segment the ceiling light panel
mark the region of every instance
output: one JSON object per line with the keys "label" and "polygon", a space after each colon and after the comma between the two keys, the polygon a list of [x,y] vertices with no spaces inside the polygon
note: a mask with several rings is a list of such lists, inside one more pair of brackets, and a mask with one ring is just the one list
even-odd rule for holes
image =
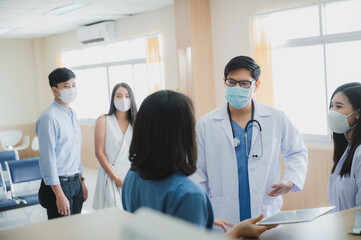
{"label": "ceiling light panel", "polygon": [[45,13],[47,15],[59,15],[79,9],[89,5],[89,3],[86,3],[76,2],[74,3],[68,4],[61,7],[55,8]]}

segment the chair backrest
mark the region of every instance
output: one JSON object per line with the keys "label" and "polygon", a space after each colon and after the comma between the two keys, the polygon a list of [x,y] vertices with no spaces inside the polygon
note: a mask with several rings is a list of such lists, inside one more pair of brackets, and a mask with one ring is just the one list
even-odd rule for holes
{"label": "chair backrest", "polygon": [[19,130],[7,130],[5,131],[1,131],[0,134],[0,139],[3,145],[6,146],[14,146],[18,144],[22,138],[23,135],[21,131]]}
{"label": "chair backrest", "polygon": [[39,145],[38,138],[39,137],[35,136],[32,141],[32,143],[31,147],[33,151],[39,151]]}
{"label": "chair backrest", "polygon": [[10,149],[18,150],[22,150],[28,148],[30,144],[30,137],[31,136],[27,135],[23,138],[22,144],[21,142],[21,145],[19,145],[12,147],[9,148],[5,147],[6,150],[12,150]]}
{"label": "chair backrest", "polygon": [[19,155],[17,151],[15,150],[11,150],[13,151],[1,151],[0,154],[0,165],[1,163],[3,167],[1,168],[4,170],[6,170],[5,165],[5,161],[19,160]]}
{"label": "chair backrest", "polygon": [[6,199],[7,189],[6,184],[3,171],[2,170],[2,165],[0,162],[0,188],[3,188],[3,194],[0,195],[0,199],[5,197]]}
{"label": "chair backrest", "polygon": [[42,178],[40,172],[39,161],[39,157],[35,157],[33,158],[23,159],[18,161],[14,161],[6,162],[6,166],[9,176],[10,184],[12,185],[13,184],[38,180]]}
{"label": "chair backrest", "polygon": [[0,182],[0,187],[4,187],[5,185],[5,189],[6,191],[5,181],[3,175],[2,167],[1,166],[2,166],[0,162],[0,177],[1,177]]}

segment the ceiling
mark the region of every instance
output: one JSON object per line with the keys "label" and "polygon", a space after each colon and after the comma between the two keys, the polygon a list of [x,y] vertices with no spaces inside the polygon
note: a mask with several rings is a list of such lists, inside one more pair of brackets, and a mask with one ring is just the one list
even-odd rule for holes
{"label": "ceiling", "polygon": [[[173,4],[173,0],[0,0],[0,39],[24,39],[44,37],[77,29],[81,26],[101,21],[119,19],[133,15],[165,7]],[[74,3],[83,3],[87,6],[59,15],[50,15],[46,13],[54,9],[73,4]]]}

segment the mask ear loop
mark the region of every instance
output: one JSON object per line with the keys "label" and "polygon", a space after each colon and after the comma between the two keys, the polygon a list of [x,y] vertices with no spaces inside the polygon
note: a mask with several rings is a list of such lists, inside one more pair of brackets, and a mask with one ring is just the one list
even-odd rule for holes
{"label": "mask ear loop", "polygon": [[356,117],[357,121],[360,117],[360,109],[356,111],[358,114]]}
{"label": "mask ear loop", "polygon": [[61,94],[60,90],[56,87],[53,88],[56,90],[57,94],[56,96],[60,99],[59,96],[60,98]]}
{"label": "mask ear loop", "polygon": [[[358,124],[357,120],[356,123],[351,127],[350,128],[346,133],[345,136],[349,143],[350,142],[352,141],[352,135],[350,139],[348,136],[347,136],[351,129],[355,128]],[[347,118],[355,113],[358,113],[359,110],[356,110],[354,111],[348,115],[347,114]],[[356,116],[356,120],[360,119],[359,118],[359,116]]]}

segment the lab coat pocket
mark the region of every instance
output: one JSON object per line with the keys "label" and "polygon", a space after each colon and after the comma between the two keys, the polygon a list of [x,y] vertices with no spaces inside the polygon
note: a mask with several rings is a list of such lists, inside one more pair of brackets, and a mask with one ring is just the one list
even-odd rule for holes
{"label": "lab coat pocket", "polygon": [[267,137],[263,136],[261,140],[261,136],[257,136],[254,140],[252,144],[250,153],[249,153],[251,161],[252,160],[259,160],[271,163],[270,159],[274,159],[274,158],[278,159],[276,154],[279,154],[280,150],[280,142],[278,138],[274,137]]}
{"label": "lab coat pocket", "polygon": [[274,157],[279,155],[281,149],[280,148],[280,139],[276,137],[264,137],[263,141],[263,145],[264,149],[263,150],[264,156],[268,156],[268,158],[276,158],[277,160],[280,158]]}
{"label": "lab coat pocket", "polygon": [[225,199],[222,195],[221,197],[212,197],[210,198],[212,205],[214,213],[215,218],[219,217],[220,216],[224,215],[225,211],[226,213],[227,204],[225,204]]}
{"label": "lab coat pocket", "polygon": [[356,180],[353,178],[344,178],[346,177],[342,178],[340,185],[339,196],[342,209],[346,209],[351,208],[356,206],[355,199],[357,192]]}
{"label": "lab coat pocket", "polygon": [[209,190],[210,188],[209,194],[211,198],[218,198],[222,196],[223,194],[222,184],[223,182],[218,179],[215,179],[215,180],[211,182],[210,180],[209,185]]}
{"label": "lab coat pocket", "polygon": [[218,197],[223,196],[224,186],[225,178],[232,168],[230,162],[231,157],[225,151],[223,146],[214,144],[212,149],[220,149],[216,151],[213,150],[212,154],[208,155],[207,163],[207,167],[209,194],[212,199]]}

